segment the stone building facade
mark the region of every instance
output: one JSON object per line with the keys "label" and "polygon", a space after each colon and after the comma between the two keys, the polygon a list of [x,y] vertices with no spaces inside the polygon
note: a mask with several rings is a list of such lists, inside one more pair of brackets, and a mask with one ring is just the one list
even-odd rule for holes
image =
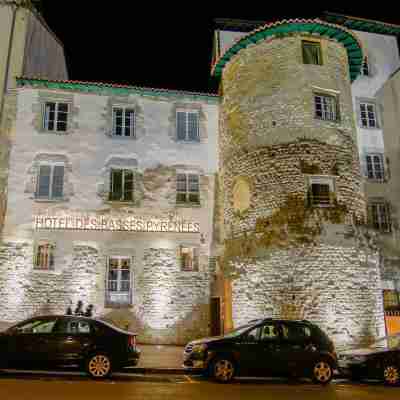
{"label": "stone building facade", "polygon": [[[376,124],[380,107],[374,93],[400,64],[394,36],[400,29],[381,25],[373,32],[374,20],[365,29],[360,21],[351,26],[348,18],[329,15],[324,20],[293,20],[264,25],[223,22],[215,35],[212,73],[221,81],[218,95],[82,82],[19,78],[15,97],[6,104],[13,118],[9,127],[8,204],[0,246],[0,321],[10,322],[41,313],[62,313],[80,300],[95,307],[95,314],[138,332],[141,342],[182,344],[193,338],[216,333],[265,316],[309,319],[321,325],[340,347],[368,341],[385,333],[383,291],[400,277],[396,265],[388,276],[378,234],[371,219],[368,183],[373,142],[381,150],[382,123]],[[360,76],[366,57],[373,74]]]}
{"label": "stone building facade", "polygon": [[81,83],[20,79],[16,107],[16,121],[12,134],[8,180],[8,205],[0,249],[1,266],[0,295],[4,305],[0,313],[0,320],[10,322],[40,313],[64,313],[69,305],[74,308],[78,300],[94,305],[95,315],[104,317],[138,332],[143,343],[183,343],[193,336],[207,334],[209,321],[210,277],[209,263],[212,234],[212,216],[217,144],[218,96],[211,95]]}

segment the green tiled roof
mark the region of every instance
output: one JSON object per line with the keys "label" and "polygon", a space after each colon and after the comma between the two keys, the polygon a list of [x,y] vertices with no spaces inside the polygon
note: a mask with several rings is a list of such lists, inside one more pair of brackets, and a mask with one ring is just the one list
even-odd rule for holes
{"label": "green tiled roof", "polygon": [[50,80],[39,78],[21,77],[17,77],[17,81],[18,87],[22,87],[27,86],[35,88],[40,88],[64,90],[69,90],[77,92],[98,94],[107,95],[113,94],[116,95],[122,95],[137,94],[143,96],[157,96],[179,98],[184,98],[192,100],[201,100],[210,101],[215,103],[219,103],[219,95],[210,93],[206,93],[153,88],[133,86],[108,83],[65,80],[67,81]]}
{"label": "green tiled roof", "polygon": [[340,14],[325,12],[323,18],[325,20],[329,22],[344,26],[350,29],[374,33],[398,36],[400,35],[400,26],[398,25],[383,22],[355,17],[348,16]]}
{"label": "green tiled roof", "polygon": [[217,77],[220,77],[225,66],[231,59],[236,54],[242,49],[266,39],[274,35],[279,36],[283,36],[298,32],[301,33],[316,33],[322,36],[335,39],[342,44],[346,49],[348,56],[351,81],[355,80],[360,71],[363,59],[363,52],[361,44],[356,36],[346,28],[316,19],[312,20],[300,19],[286,20],[267,24],[249,33],[245,36],[239,39],[217,59],[212,68],[212,74]]}

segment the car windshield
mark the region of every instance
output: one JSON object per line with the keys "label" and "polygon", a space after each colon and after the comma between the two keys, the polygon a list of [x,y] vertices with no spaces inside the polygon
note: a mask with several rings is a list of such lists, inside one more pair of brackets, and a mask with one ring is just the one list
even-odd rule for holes
{"label": "car windshield", "polygon": [[396,334],[398,335],[394,335],[383,337],[377,340],[368,347],[371,348],[376,349],[380,348],[384,348],[395,349],[399,348],[400,350],[400,334]]}
{"label": "car windshield", "polygon": [[232,337],[236,337],[239,336],[251,327],[253,327],[256,321],[254,321],[251,323],[245,324],[224,335],[224,337],[228,337],[228,338]]}

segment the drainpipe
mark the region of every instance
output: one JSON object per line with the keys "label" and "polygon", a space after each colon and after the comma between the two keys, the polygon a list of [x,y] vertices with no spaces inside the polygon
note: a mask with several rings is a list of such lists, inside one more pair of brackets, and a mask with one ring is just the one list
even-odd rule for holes
{"label": "drainpipe", "polygon": [[[4,108],[5,98],[7,91],[9,74],[11,57],[12,51],[12,46],[14,37],[15,25],[17,11],[20,6],[21,5],[15,2],[11,2],[13,3],[8,3],[13,8],[12,22],[10,31],[8,51],[6,63],[6,67],[3,85],[3,90],[1,103],[0,110],[0,136],[1,132],[2,123]],[[3,3],[3,4],[7,5],[7,3]]]}

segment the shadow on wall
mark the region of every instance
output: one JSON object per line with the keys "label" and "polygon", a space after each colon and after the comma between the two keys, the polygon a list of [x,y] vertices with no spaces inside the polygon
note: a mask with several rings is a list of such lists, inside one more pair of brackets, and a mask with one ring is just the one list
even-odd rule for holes
{"label": "shadow on wall", "polygon": [[153,328],[146,323],[133,311],[126,309],[118,309],[108,312],[98,318],[111,323],[122,329],[137,333],[138,335],[138,342],[144,344],[160,344],[183,345],[194,339],[200,338],[209,335],[210,328],[208,323],[209,319],[209,304],[202,304],[194,306],[192,312],[186,314],[186,316],[177,322],[163,329],[157,328]]}

